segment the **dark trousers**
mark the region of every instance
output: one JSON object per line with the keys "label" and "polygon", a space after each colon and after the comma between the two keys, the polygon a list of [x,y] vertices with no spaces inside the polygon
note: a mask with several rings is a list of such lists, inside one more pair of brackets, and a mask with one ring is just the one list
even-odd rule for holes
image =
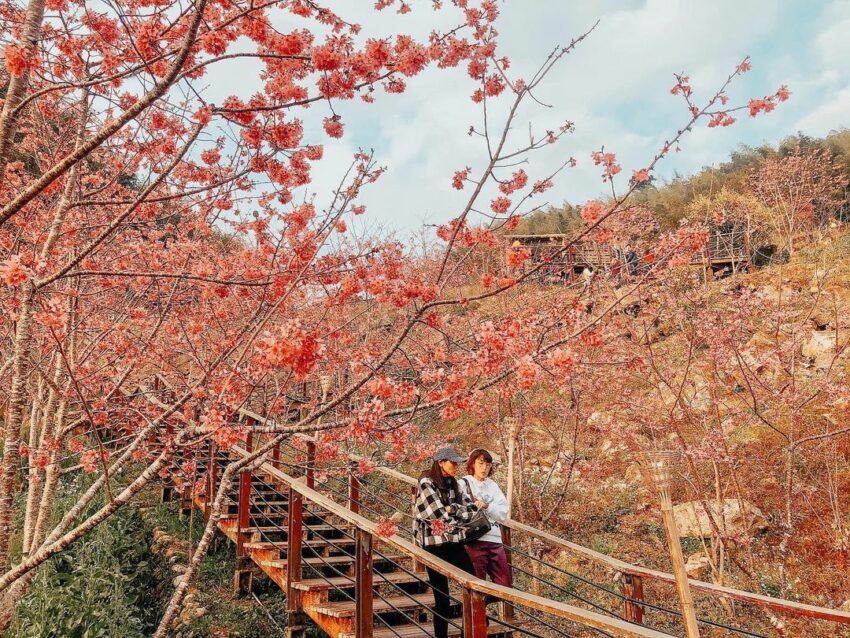
{"label": "dark trousers", "polygon": [[508,587],[512,587],[512,572],[508,562],[504,544],[480,540],[466,544],[465,548],[473,565],[475,575],[480,579],[485,580],[488,575],[494,583]]}
{"label": "dark trousers", "polygon": [[[426,567],[430,584],[434,595],[434,610],[433,619],[435,638],[448,638],[448,624],[446,620],[450,615],[451,601],[449,594],[449,581],[447,577],[436,570]],[[436,546],[430,546],[423,548],[435,556],[471,574],[475,573],[469,557],[463,545],[459,543],[447,543]]]}

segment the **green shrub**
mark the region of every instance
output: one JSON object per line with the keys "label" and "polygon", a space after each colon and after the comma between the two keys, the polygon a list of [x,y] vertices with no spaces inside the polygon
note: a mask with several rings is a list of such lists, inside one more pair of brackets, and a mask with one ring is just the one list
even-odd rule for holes
{"label": "green shrub", "polygon": [[27,596],[19,603],[15,621],[8,634],[9,638],[65,637],[73,638],[117,637],[134,638],[149,635],[155,627],[161,607],[158,573],[165,570],[150,553],[144,527],[137,507],[124,507],[99,526],[94,531],[42,566],[34,580]]}

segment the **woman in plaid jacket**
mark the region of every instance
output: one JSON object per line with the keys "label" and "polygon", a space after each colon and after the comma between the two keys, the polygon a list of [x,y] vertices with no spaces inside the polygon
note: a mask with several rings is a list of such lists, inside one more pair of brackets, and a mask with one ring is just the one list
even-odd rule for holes
{"label": "woman in plaid jacket", "polygon": [[[466,460],[452,446],[436,451],[431,469],[420,477],[416,499],[416,515],[414,525],[416,542],[428,552],[465,571],[474,574],[474,568],[463,545],[464,533],[463,526],[484,503],[473,501],[461,491],[455,477],[459,463]],[[434,629],[436,638],[447,638],[451,602],[448,592],[449,584],[446,576],[435,570],[427,568],[428,577],[434,594]]]}

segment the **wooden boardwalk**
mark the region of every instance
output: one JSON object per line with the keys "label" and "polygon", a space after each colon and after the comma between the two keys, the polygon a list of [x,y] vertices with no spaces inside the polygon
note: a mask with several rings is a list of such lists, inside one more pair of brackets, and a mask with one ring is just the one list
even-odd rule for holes
{"label": "wooden boardwalk", "polygon": [[[625,249],[615,249],[611,243],[588,240],[573,241],[572,235],[562,234],[543,235],[508,235],[505,239],[509,245],[518,245],[529,250],[532,256],[526,266],[526,272],[533,268],[540,268],[534,279],[542,283],[571,282],[586,269],[596,273],[634,275],[652,268],[645,260],[643,254]],[[720,272],[736,272],[750,268],[752,264],[751,248],[748,235],[744,231],[724,232],[715,231],[710,233],[705,246],[691,258],[691,266],[702,269],[709,275]]]}

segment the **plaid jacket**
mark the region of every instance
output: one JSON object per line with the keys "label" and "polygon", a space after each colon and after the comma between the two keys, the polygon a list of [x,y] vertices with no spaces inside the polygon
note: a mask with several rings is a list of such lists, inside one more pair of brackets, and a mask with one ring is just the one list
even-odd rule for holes
{"label": "plaid jacket", "polygon": [[[457,494],[453,489],[449,490],[448,497],[449,503],[444,503],[434,481],[424,476],[419,481],[415,504],[417,509],[414,524],[414,535],[417,544],[424,547],[441,545],[446,543],[463,542],[465,535],[465,531],[459,527],[470,520],[477,509],[468,496],[464,493]],[[433,534],[431,521],[438,520],[446,526],[446,532],[441,534]],[[452,513],[447,510],[447,506],[452,506]]]}

